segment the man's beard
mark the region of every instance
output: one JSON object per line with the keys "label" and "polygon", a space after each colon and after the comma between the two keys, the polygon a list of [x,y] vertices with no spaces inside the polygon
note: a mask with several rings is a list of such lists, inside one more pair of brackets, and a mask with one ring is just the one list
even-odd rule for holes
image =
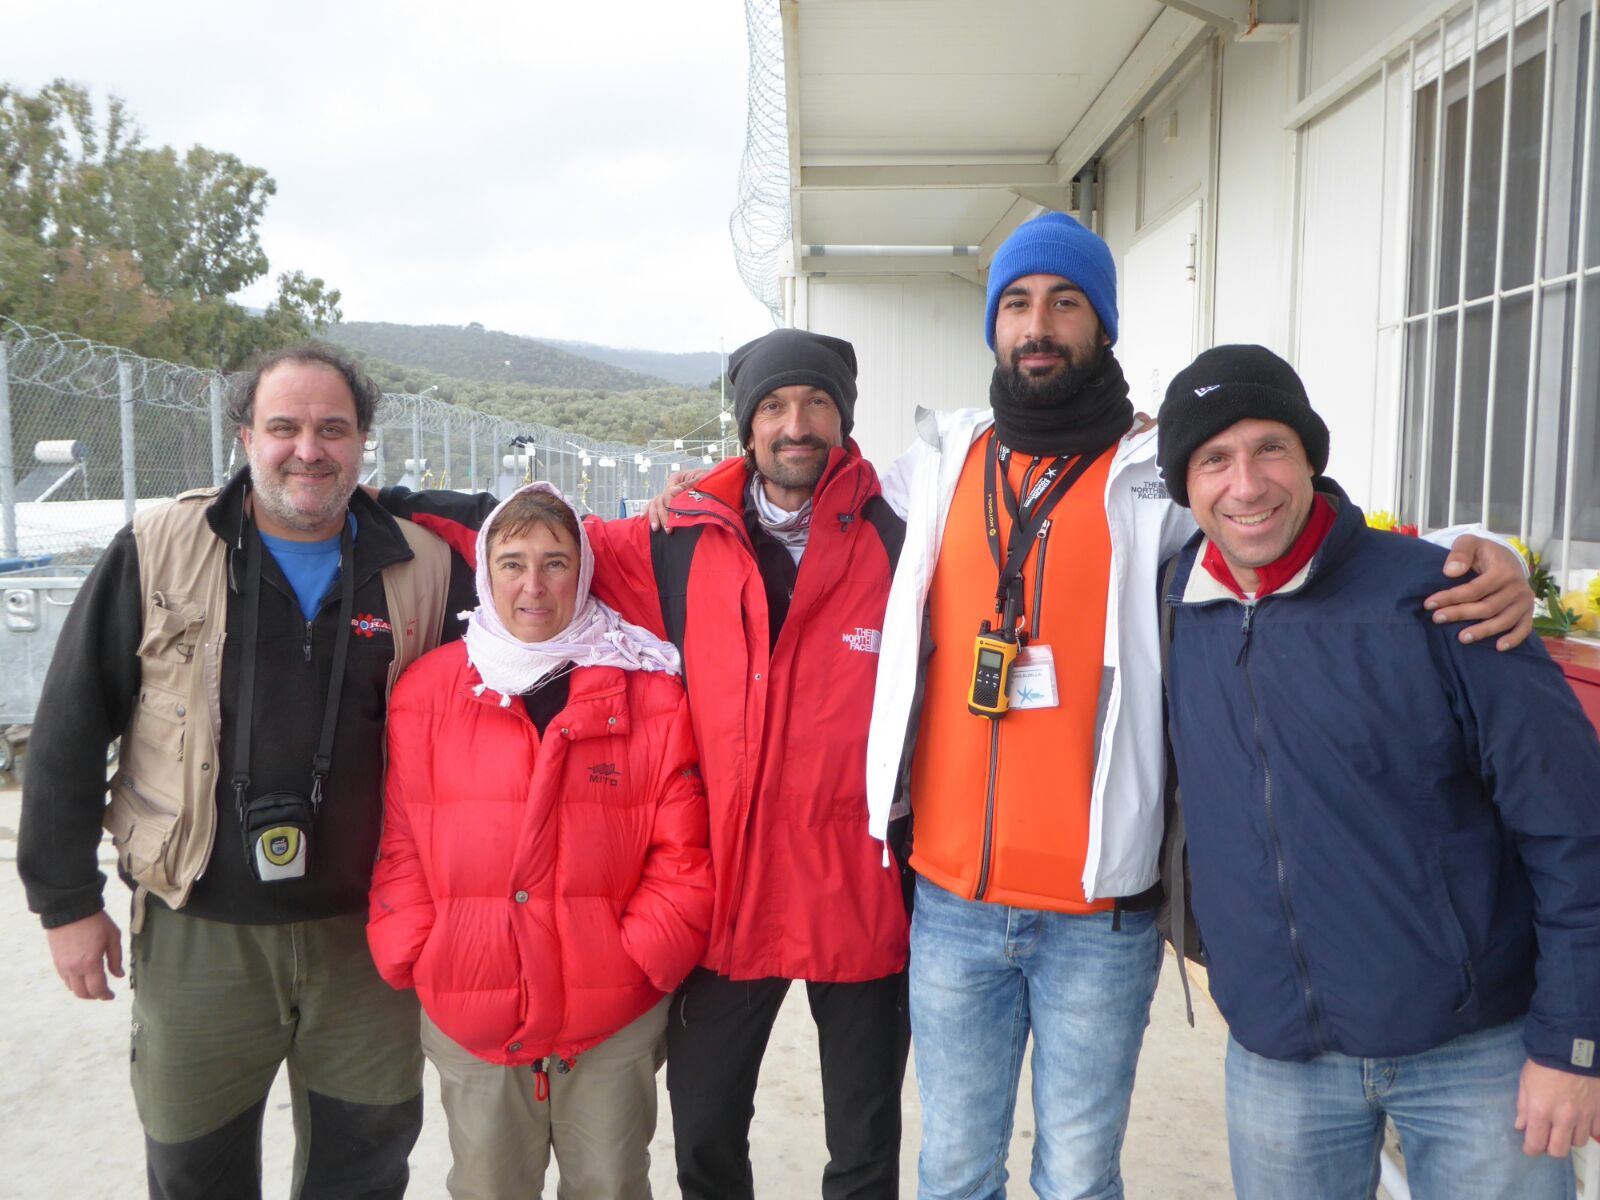
{"label": "man's beard", "polygon": [[[1034,408],[1053,408],[1068,405],[1089,381],[1102,371],[1107,350],[1104,344],[1096,342],[1084,354],[1049,338],[1023,343],[1014,349],[1009,363],[1001,362],[999,374],[1008,393],[1018,404]],[[1058,371],[1039,377],[1027,375],[1020,366],[1020,359],[1026,355],[1052,352],[1061,355],[1063,364]]]}
{"label": "man's beard", "polygon": [[[830,447],[822,438],[808,436],[799,438],[779,437],[768,447],[771,463],[764,467],[757,461],[757,471],[765,480],[780,488],[792,490],[813,490],[827,466]],[[780,451],[791,446],[813,447],[822,451],[820,458],[812,458],[800,463],[786,463],[779,455]]]}
{"label": "man's beard", "polygon": [[304,465],[297,460],[272,466],[256,463],[253,455],[247,455],[251,471],[251,484],[255,505],[281,526],[301,532],[311,533],[328,527],[347,510],[356,481],[345,474],[337,464],[329,460],[325,469],[335,477],[321,503],[309,508],[295,503],[287,475],[304,471]]}

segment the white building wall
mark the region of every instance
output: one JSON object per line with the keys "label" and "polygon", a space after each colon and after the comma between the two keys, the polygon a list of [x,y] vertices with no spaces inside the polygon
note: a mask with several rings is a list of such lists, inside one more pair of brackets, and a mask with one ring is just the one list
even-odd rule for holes
{"label": "white building wall", "polygon": [[1294,360],[1315,406],[1330,428],[1332,452],[1327,473],[1342,483],[1359,505],[1391,508],[1397,417],[1392,396],[1379,395],[1390,383],[1379,379],[1377,359],[1380,251],[1383,228],[1383,97],[1376,80],[1311,125],[1304,136],[1304,209],[1298,297],[1299,331]]}
{"label": "white building wall", "polygon": [[1221,109],[1211,343],[1259,343],[1286,357],[1293,355],[1291,307],[1295,137],[1284,129],[1282,116],[1292,99],[1294,47],[1291,40],[1240,42],[1226,39],[1222,48]]}
{"label": "white building wall", "polygon": [[867,278],[813,277],[806,280],[808,329],[849,339],[855,346],[859,371],[859,391],[853,435],[866,458],[885,468],[914,438],[914,414],[917,406],[944,409],[986,405],[993,361],[984,339],[985,293],[977,285],[954,276]]}
{"label": "white building wall", "polygon": [[[1285,356],[1297,367],[1334,437],[1329,471],[1365,506],[1393,508],[1399,424],[1392,349],[1378,333],[1380,280],[1385,222],[1385,110],[1377,78],[1297,132],[1285,129],[1284,119],[1303,94],[1347,68],[1427,4],[1427,0],[1307,0],[1304,27],[1278,40],[1221,38],[1145,105],[1134,124],[1101,158],[1101,228],[1125,276],[1129,253],[1177,207],[1199,199],[1202,207],[1196,346],[1255,341]],[[1158,307],[1139,295],[1137,278],[1126,281],[1121,298],[1124,329]],[[1213,97],[1207,55],[1217,55],[1215,142],[1209,140]]]}
{"label": "white building wall", "polygon": [[1396,31],[1412,22],[1420,15],[1436,7],[1435,0],[1305,0],[1306,65],[1305,94],[1313,93]]}

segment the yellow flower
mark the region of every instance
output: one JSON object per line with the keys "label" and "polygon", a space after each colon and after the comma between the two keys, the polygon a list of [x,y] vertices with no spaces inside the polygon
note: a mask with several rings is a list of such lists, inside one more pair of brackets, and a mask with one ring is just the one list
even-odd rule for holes
{"label": "yellow flower", "polygon": [[1511,544],[1522,557],[1525,562],[1532,562],[1532,556],[1528,546],[1518,536],[1512,535],[1507,538]]}
{"label": "yellow flower", "polygon": [[1600,613],[1600,574],[1590,581],[1587,590],[1588,607],[1591,612]]}
{"label": "yellow flower", "polygon": [[1366,514],[1367,525],[1372,529],[1384,531],[1392,531],[1397,523],[1395,516],[1389,510],[1375,510]]}

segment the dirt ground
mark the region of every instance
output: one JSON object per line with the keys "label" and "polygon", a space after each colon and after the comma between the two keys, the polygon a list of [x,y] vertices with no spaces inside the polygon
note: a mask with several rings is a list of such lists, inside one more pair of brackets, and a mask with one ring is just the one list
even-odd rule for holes
{"label": "dirt ground", "polygon": [[[6,1070],[0,1080],[0,1197],[21,1200],[138,1200],[145,1195],[141,1136],[127,1082],[129,996],[124,986],[113,1003],[77,1001],[68,994],[50,967],[43,933],[27,909],[14,866],[19,793],[0,790],[0,929],[10,950],[0,960],[0,1012],[4,1012]],[[1230,1195],[1222,1099],[1223,1022],[1204,996],[1197,996],[1197,1029],[1187,1028],[1175,964],[1169,957],[1164,967],[1142,1056],[1122,1165],[1130,1199],[1213,1200]],[[757,1196],[783,1199],[816,1196],[825,1153],[816,1062],[816,1040],[801,988],[796,987],[784,1006],[765,1059],[751,1140]],[[427,1119],[412,1161],[411,1197],[445,1200],[449,1153],[435,1077],[427,1074]],[[269,1104],[264,1167],[267,1198],[287,1197],[291,1148],[287,1091],[281,1078]],[[1011,1196],[1025,1196],[1034,1129],[1025,1076],[1010,1156]],[[906,1080],[901,1194],[914,1196],[916,1152],[921,1133],[914,1068]],[[663,1080],[658,1131],[652,1147],[655,1196],[675,1197],[671,1132]],[[124,894],[117,894],[112,912],[125,912]],[[555,1195],[553,1170],[545,1193]]]}

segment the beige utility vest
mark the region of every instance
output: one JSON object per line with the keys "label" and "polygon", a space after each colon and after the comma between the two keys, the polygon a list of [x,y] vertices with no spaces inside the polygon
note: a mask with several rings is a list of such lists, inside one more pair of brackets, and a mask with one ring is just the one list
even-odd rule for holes
{"label": "beige utility vest", "polygon": [[[120,869],[136,882],[133,929],[141,924],[146,894],[154,894],[174,910],[182,907],[210,859],[216,828],[216,790],[221,725],[220,684],[228,599],[227,544],[210,529],[205,512],[220,488],[186,491],[173,502],[136,514],[133,525],[141,578],[144,627],[138,650],[142,678],[134,712],[122,738],[119,765],[109,784],[110,800],[102,822],[116,845]],[[395,648],[385,691],[391,690],[404,668],[437,645],[446,608],[451,554],[442,541],[407,521],[399,522],[414,558],[384,568],[382,575]]]}

